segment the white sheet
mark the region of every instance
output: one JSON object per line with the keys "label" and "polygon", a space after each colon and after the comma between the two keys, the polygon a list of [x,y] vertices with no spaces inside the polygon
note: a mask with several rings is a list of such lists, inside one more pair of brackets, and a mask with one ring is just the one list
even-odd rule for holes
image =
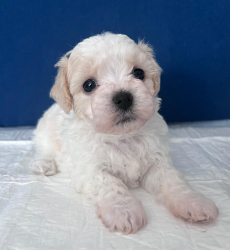
{"label": "white sheet", "polygon": [[31,140],[33,128],[28,127],[18,128],[0,128],[0,250],[17,249],[45,249],[49,250],[80,249],[120,249],[131,250],[152,249],[162,250],[172,249],[176,250],[185,249],[210,249],[217,250],[221,249],[226,250],[230,249],[230,120],[222,121],[174,125],[170,126],[171,147],[175,166],[184,173],[186,178],[193,188],[205,195],[216,203],[220,212],[217,222],[211,225],[195,224],[190,224],[175,218],[163,207],[156,204],[153,197],[142,189],[136,189],[131,192],[142,202],[148,218],[148,225],[136,234],[125,236],[119,233],[109,233],[97,218],[88,200],[75,192],[69,185],[68,176],[60,173],[52,177],[44,177],[33,175],[29,170],[35,154]]}

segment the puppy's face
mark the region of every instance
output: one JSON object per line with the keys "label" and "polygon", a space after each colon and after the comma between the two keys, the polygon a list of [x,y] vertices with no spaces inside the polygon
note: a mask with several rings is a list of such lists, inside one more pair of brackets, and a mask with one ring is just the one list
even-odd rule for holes
{"label": "puppy's face", "polygon": [[96,132],[111,134],[123,134],[138,130],[147,122],[157,109],[154,99],[158,92],[160,87],[160,68],[153,58],[152,51],[147,45],[141,42],[137,44],[125,35],[117,35],[109,33],[92,37],[78,44],[72,51],[67,53],[58,63],[59,69],[55,84],[51,91],[51,95],[68,114],[72,108],[77,117],[82,120],[91,125]]}

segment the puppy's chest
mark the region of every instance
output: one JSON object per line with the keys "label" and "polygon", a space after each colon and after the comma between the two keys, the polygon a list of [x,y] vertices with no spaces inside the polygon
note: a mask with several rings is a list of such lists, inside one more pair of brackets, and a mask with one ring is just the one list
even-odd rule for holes
{"label": "puppy's chest", "polygon": [[105,170],[118,177],[122,179],[128,186],[135,187],[139,185],[139,180],[143,171],[144,173],[146,169],[149,165],[151,160],[150,159],[148,150],[145,149],[145,143],[139,138],[135,138],[131,140],[124,139],[114,142],[108,141],[104,143],[103,148],[104,155],[103,157],[105,161],[103,165],[104,170]]}

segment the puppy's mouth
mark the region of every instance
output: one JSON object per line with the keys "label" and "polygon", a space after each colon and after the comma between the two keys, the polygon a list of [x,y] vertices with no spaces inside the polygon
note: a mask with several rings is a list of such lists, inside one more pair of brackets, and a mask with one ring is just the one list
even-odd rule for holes
{"label": "puppy's mouth", "polygon": [[117,121],[114,123],[117,125],[121,125],[135,121],[137,119],[132,115],[128,116],[122,117]]}

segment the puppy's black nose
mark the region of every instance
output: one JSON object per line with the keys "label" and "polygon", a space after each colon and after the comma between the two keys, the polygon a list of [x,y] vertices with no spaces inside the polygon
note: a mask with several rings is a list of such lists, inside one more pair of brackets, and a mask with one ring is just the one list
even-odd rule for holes
{"label": "puppy's black nose", "polygon": [[121,110],[126,111],[130,109],[133,104],[133,96],[130,92],[126,91],[120,91],[118,92],[114,95],[112,101],[113,99],[113,102],[116,106],[118,108]]}

